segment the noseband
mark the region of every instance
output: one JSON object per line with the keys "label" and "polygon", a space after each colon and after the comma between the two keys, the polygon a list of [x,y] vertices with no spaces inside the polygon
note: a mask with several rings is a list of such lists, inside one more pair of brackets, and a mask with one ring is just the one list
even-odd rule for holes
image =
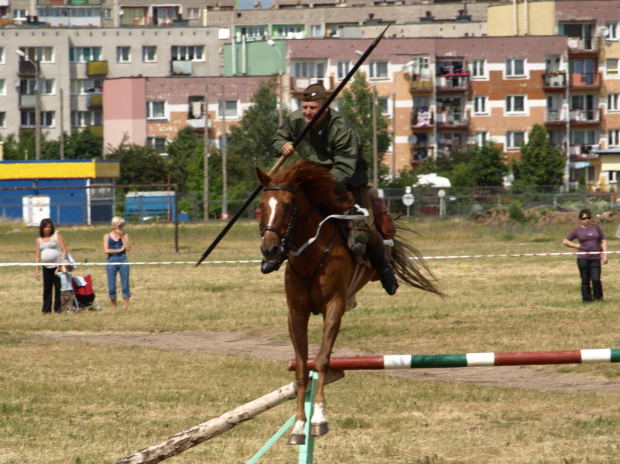
{"label": "noseband", "polygon": [[292,212],[285,232],[283,233],[278,229],[270,225],[260,225],[260,232],[262,238],[265,231],[269,231],[275,233],[280,240],[275,266],[276,271],[287,258],[291,247],[291,235],[297,223],[298,212],[297,201],[297,190],[291,187],[285,186],[268,186],[264,188],[265,191],[272,190],[284,190],[292,193],[293,195]]}

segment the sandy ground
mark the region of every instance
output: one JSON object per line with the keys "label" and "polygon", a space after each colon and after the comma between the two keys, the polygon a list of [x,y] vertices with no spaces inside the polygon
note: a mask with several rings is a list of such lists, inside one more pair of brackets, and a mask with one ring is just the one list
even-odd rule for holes
{"label": "sandy ground", "polygon": [[[269,340],[261,337],[240,333],[190,332],[166,333],[146,334],[124,333],[93,334],[81,333],[50,333],[42,335],[58,341],[95,344],[100,343],[137,346],[168,350],[194,352],[225,355],[234,354],[287,363],[294,355],[290,342]],[[616,381],[592,379],[574,375],[549,373],[542,367],[505,366],[495,367],[374,371],[381,374],[416,380],[450,382],[528,389],[562,391],[576,391],[606,393],[620,393],[620,382]],[[332,356],[351,356],[370,355],[372,354],[336,349]],[[311,355],[316,353],[317,347],[311,347]],[[410,353],[393,353],[397,354],[412,354]]]}

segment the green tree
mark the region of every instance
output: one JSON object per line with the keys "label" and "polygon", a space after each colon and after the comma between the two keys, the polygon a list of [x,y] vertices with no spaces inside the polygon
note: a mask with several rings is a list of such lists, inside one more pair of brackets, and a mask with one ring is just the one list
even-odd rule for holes
{"label": "green tree", "polygon": [[[373,101],[371,85],[367,82],[365,73],[357,72],[354,76],[353,80],[349,88],[344,90],[342,96],[339,101],[339,109],[342,114],[351,120],[360,133],[363,144],[363,156],[372,168],[373,162]],[[379,166],[379,175],[385,175],[388,171],[388,167],[382,164],[384,154],[389,148],[391,141],[391,135],[389,131],[389,121],[381,113],[380,109],[376,108],[376,118],[377,150]]]}
{"label": "green tree", "polygon": [[65,159],[101,159],[103,156],[103,140],[87,128],[81,131],[73,130],[71,135],[64,134],[65,146]]}
{"label": "green tree", "polygon": [[513,161],[511,166],[514,178],[513,184],[517,187],[524,186],[557,186],[562,185],[565,165],[560,150],[556,148],[552,148],[547,131],[542,125],[535,124],[530,132],[528,143],[521,146],[521,158],[519,162]]}
{"label": "green tree", "polygon": [[[239,159],[246,168],[247,174],[241,177],[246,177],[246,187],[253,189],[256,184],[255,166],[268,171],[278,159],[274,157],[271,147],[274,135],[278,129],[279,121],[277,102],[277,77],[272,77],[262,82],[252,98],[252,105],[244,113],[238,125],[232,127],[229,133],[227,149],[227,156],[232,160]],[[283,111],[284,117],[287,111]]]}
{"label": "green tree", "polygon": [[203,157],[203,144],[198,138],[194,130],[191,126],[187,126],[178,132],[177,137],[167,144],[166,151],[170,157],[168,158],[169,168],[168,172],[171,176],[171,182],[178,184],[179,190],[183,192],[188,191],[188,178],[190,174],[190,170],[195,164],[194,159]]}
{"label": "green tree", "polygon": [[119,146],[113,149],[108,158],[120,160],[120,175],[119,184],[125,185],[134,184],[161,184],[167,182],[167,176],[169,172],[169,164],[157,153],[153,147],[145,147],[134,144],[130,144],[123,140]]}

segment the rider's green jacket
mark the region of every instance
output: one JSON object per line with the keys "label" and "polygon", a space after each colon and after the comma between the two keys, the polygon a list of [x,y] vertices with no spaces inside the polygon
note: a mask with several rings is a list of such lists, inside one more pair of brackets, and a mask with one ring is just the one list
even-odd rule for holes
{"label": "rider's green jacket", "polygon": [[[335,110],[330,109],[324,120],[322,130],[317,131],[313,127],[296,147],[297,152],[300,156],[317,164],[330,167],[333,176],[337,184],[343,184],[350,188],[366,184],[369,180],[368,173],[369,167],[362,154],[362,145],[361,138],[357,130],[349,120]],[[274,155],[281,156],[281,148],[288,141],[293,142],[306,126],[306,122],[302,115],[301,110],[297,110],[286,117],[282,125],[275,134],[272,146]]]}

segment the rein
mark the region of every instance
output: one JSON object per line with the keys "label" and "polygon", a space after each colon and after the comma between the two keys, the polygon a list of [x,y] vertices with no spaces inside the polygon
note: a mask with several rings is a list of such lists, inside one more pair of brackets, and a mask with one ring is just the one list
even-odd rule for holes
{"label": "rein", "polygon": [[291,246],[290,240],[292,232],[296,226],[298,216],[297,195],[297,191],[295,188],[287,186],[265,186],[264,191],[273,190],[273,191],[282,190],[287,191],[293,194],[293,206],[291,215],[285,233],[283,234],[276,228],[269,225],[264,226],[261,224],[260,229],[261,237],[263,236],[265,231],[270,231],[276,234],[280,240],[277,267],[279,268],[283,262],[287,259]]}

